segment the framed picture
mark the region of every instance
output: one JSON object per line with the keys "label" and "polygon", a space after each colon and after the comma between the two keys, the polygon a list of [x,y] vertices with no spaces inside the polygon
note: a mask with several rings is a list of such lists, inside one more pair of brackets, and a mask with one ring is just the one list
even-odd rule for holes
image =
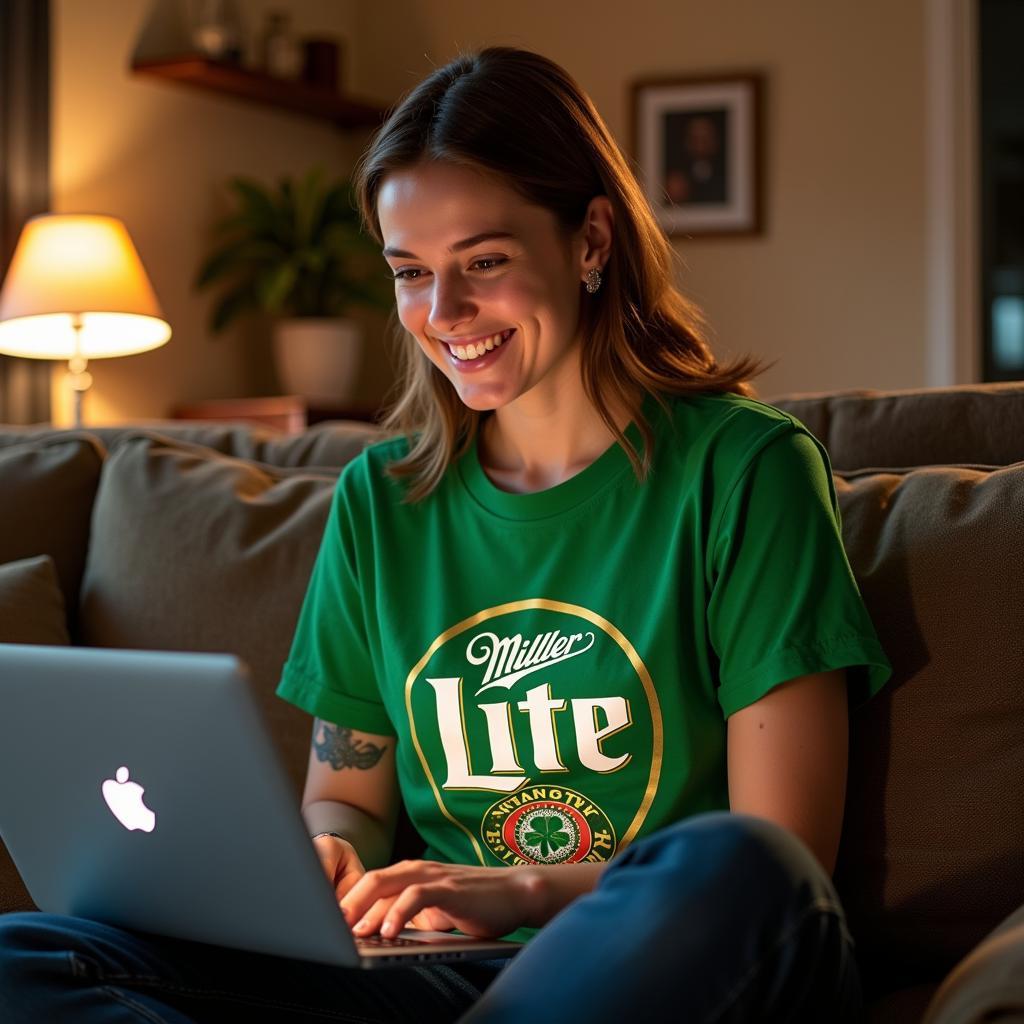
{"label": "framed picture", "polygon": [[703,236],[750,235],[762,233],[761,158],[761,112],[763,75],[751,73],[730,75],[636,80],[632,85],[632,151],[645,192],[663,228],[670,235]]}

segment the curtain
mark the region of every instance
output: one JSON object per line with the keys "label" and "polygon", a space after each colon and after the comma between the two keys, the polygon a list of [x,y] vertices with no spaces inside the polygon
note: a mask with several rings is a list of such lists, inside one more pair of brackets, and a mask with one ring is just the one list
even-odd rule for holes
{"label": "curtain", "polygon": [[[5,275],[21,229],[29,217],[50,211],[50,0],[0,0],[0,279]],[[51,366],[50,361],[19,359],[0,355],[0,422],[23,424],[46,422],[50,417],[49,385]]]}

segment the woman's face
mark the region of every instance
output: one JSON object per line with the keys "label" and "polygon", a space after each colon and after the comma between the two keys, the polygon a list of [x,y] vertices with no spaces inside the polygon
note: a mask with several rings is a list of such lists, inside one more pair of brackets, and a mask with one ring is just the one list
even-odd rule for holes
{"label": "woman's face", "polygon": [[501,408],[529,393],[554,395],[565,387],[580,386],[577,333],[586,247],[582,232],[568,241],[559,233],[555,216],[547,209],[529,203],[503,184],[470,168],[435,161],[386,176],[379,191],[377,211],[385,246],[384,253],[394,275],[397,310],[402,325],[413,335],[428,358],[449,378],[464,404],[479,411]]}

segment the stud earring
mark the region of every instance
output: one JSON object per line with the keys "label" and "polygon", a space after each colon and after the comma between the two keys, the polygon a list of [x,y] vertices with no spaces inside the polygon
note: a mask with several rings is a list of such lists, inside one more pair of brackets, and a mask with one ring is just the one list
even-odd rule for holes
{"label": "stud earring", "polygon": [[602,282],[602,278],[600,270],[596,267],[590,269],[586,276],[586,289],[588,293],[592,294],[597,292],[600,287]]}

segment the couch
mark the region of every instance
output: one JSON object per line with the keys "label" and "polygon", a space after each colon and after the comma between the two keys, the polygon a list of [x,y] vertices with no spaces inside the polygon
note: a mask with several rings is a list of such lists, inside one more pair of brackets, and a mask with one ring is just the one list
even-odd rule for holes
{"label": "couch", "polygon": [[[766,397],[804,422],[830,452],[847,552],[895,675],[881,693],[853,714],[847,806],[835,878],[855,937],[872,1023],[921,1021],[933,1022],[1024,1019],[1024,891],[1024,384],[990,384],[941,389],[857,391]],[[299,799],[312,727],[309,716],[274,696],[339,469],[380,432],[374,425],[334,421],[290,437],[253,425],[167,422],[78,430],[0,426],[0,640],[168,650],[232,651],[250,664],[265,713]],[[13,865],[0,845],[0,911],[35,909]],[[416,856],[423,844],[403,817],[395,856]],[[988,993],[1009,1015],[976,1017],[978,990]]]}

